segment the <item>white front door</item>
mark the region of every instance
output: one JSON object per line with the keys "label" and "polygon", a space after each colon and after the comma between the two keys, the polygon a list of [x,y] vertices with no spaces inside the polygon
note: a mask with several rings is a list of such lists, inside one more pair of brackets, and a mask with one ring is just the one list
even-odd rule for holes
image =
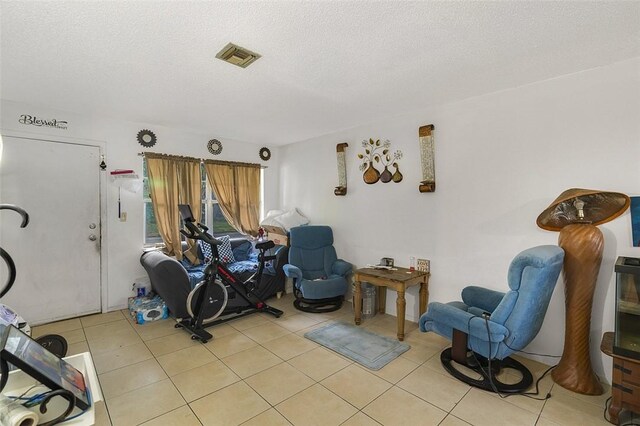
{"label": "white front door", "polygon": [[[16,205],[26,210],[31,218],[27,228],[20,228],[20,216],[11,210],[0,210],[0,246],[8,252],[15,262],[18,276],[13,287],[1,301],[11,307],[32,325],[101,311],[100,253],[101,237],[100,214],[100,147],[5,136],[2,140],[3,146],[0,162],[0,203]],[[7,281],[6,267],[0,265],[0,287]]]}

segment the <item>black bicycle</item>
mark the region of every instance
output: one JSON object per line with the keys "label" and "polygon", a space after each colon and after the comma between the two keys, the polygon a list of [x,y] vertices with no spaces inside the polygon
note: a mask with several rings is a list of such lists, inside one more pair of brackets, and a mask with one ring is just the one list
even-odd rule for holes
{"label": "black bicycle", "polygon": [[237,278],[219,259],[218,245],[222,243],[207,232],[208,228],[194,219],[189,205],[179,205],[179,210],[183,220],[185,229],[180,231],[186,238],[203,241],[211,247],[212,261],[205,267],[203,280],[195,286],[187,296],[186,307],[190,317],[179,321],[175,327],[187,329],[192,334],[191,338],[205,343],[214,337],[203,328],[212,326],[256,313],[265,312],[278,318],[284,313],[280,310],[269,306],[254,293],[254,288],[261,280],[264,269],[265,263],[277,257],[265,254],[268,250],[276,245],[271,241],[262,242],[255,245],[260,252],[258,257],[259,263],[258,271],[248,280],[244,282]]}

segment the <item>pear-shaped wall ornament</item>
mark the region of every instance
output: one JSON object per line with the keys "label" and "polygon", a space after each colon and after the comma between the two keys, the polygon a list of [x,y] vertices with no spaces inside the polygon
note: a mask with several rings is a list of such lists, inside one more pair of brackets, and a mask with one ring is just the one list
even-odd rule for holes
{"label": "pear-shaped wall ornament", "polygon": [[387,183],[391,181],[392,179],[392,175],[388,168],[388,166],[385,166],[383,171],[380,175],[380,181],[384,183]]}
{"label": "pear-shaped wall ornament", "polygon": [[393,182],[398,183],[402,181],[403,177],[402,173],[400,171],[397,163],[395,162],[394,161],[393,166],[395,169],[395,171],[392,177]]}

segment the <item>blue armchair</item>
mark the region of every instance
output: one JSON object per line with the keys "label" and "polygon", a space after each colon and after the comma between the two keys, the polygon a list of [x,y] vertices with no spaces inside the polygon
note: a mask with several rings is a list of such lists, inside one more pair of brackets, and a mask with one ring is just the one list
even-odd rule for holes
{"label": "blue armchair", "polygon": [[[505,293],[474,286],[463,288],[462,300],[445,304],[434,302],[429,304],[427,312],[420,317],[420,331],[432,331],[452,340],[452,347],[441,352],[441,361],[448,373],[468,384],[489,391],[504,393],[521,393],[533,383],[533,376],[524,365],[509,356],[527,346],[539,332],[551,297],[563,265],[564,251],[558,246],[547,245],[531,248],[520,253],[512,260],[508,273],[509,290]],[[496,377],[505,368],[517,370],[523,378],[517,383],[505,384]],[[456,364],[472,369],[482,378],[471,378],[456,368]]]}
{"label": "blue armchair", "polygon": [[289,263],[282,268],[287,276],[293,278],[295,300],[294,305],[297,309],[307,312],[319,313],[335,311],[341,307],[344,297],[348,289],[347,276],[352,270],[351,264],[337,258],[336,252],[333,246],[333,236],[332,229],[328,226],[312,226],[302,226],[291,228],[289,236],[290,243],[289,256]]}

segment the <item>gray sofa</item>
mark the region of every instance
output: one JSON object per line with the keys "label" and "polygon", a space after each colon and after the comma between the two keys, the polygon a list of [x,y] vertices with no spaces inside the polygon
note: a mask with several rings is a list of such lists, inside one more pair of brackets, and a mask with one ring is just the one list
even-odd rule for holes
{"label": "gray sofa", "polygon": [[[185,318],[189,316],[186,307],[186,301],[189,293],[198,281],[202,281],[204,265],[197,267],[190,266],[189,262],[185,260],[181,262],[159,251],[148,251],[141,256],[140,261],[149,276],[152,290],[159,295],[166,303],[171,315],[176,318]],[[267,255],[275,254],[276,259],[268,262],[269,266],[265,268],[262,278],[252,293],[262,300],[266,300],[284,290],[286,278],[282,268],[288,261],[288,246],[277,246],[268,251]],[[242,283],[253,275],[257,269],[257,259],[255,254],[247,260],[239,260],[244,264],[236,266],[232,263],[227,266]],[[244,247],[247,247],[247,240],[239,239],[230,241],[235,256],[242,258],[238,253],[244,253]],[[230,296],[227,308],[233,310],[236,300]],[[236,303],[245,303],[242,299]]]}

